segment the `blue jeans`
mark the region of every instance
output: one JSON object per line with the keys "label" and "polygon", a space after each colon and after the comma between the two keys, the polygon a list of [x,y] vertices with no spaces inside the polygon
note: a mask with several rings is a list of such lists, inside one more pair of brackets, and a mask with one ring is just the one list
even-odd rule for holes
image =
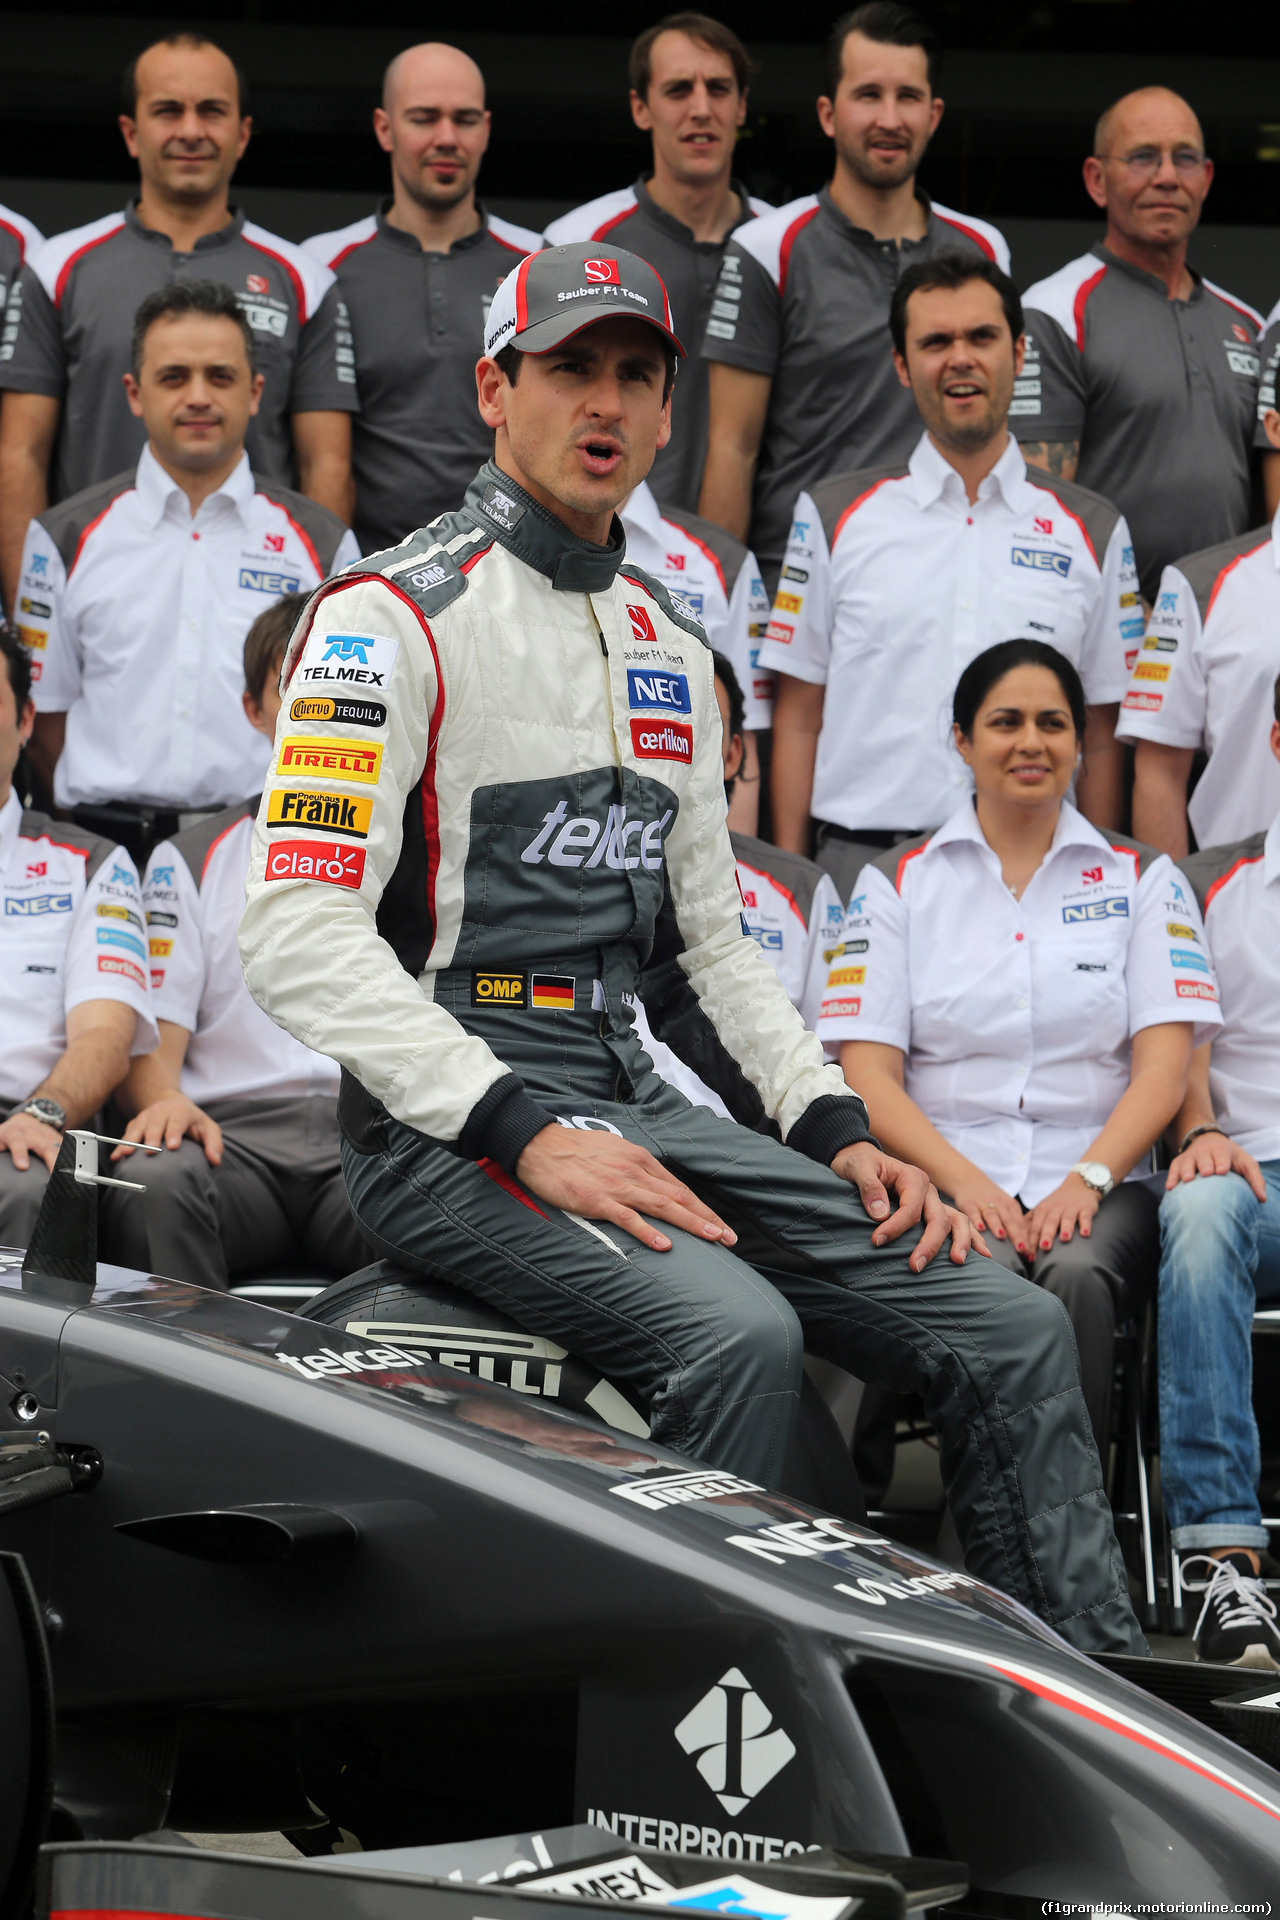
{"label": "blue jeans", "polygon": [[1161,1255],[1158,1303],[1161,1475],[1174,1545],[1182,1552],[1230,1546],[1268,1547],[1257,1494],[1260,1465],[1259,1437],[1252,1407],[1251,1320],[1258,1302],[1280,1297],[1280,1160],[1261,1163],[1269,1198],[1262,1204],[1239,1175],[1200,1177],[1165,1194],[1160,1207]]}

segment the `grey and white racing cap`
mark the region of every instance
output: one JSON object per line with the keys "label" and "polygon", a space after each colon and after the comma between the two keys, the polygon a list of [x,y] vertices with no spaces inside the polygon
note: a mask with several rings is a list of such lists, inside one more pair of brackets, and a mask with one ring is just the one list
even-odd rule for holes
{"label": "grey and white racing cap", "polygon": [[486,322],[484,352],[490,357],[510,345],[528,354],[546,353],[602,318],[626,316],[653,324],[682,357],[685,351],[675,333],[665,284],[652,266],[633,253],[594,242],[564,244],[526,257],[504,279],[493,298]]}

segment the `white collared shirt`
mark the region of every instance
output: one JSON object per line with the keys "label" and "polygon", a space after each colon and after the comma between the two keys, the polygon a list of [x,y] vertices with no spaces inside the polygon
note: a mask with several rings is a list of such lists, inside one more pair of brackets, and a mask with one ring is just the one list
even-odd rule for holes
{"label": "white collared shirt", "polygon": [[136,1015],[132,1054],[151,1053],[159,1042],[149,1002],[142,903],[136,871],[128,854],[45,817],[25,814],[13,790],[0,811],[0,885],[4,892],[0,924],[0,1102],[21,1102],[48,1077],[67,1049],[66,1016],[72,1008],[87,1001],[114,1000],[130,1006]]}
{"label": "white collared shirt", "polygon": [[687,604],[704,629],[712,647],[726,656],[732,665],[744,697],[746,730],[762,730],[772,727],[773,676],[757,664],[769,613],[768,599],[754,554],[727,533],[696,515],[671,508],[661,509],[647,482],[640,483],[618,511],[626,534],[627,557],[659,580],[674,595]]}
{"label": "white collared shirt", "polygon": [[923,828],[945,821],[972,783],[951,741],[951,697],[963,668],[990,645],[1014,637],[1041,639],[1058,649],[1078,668],[1091,706],[1118,702],[1124,692],[1126,627],[1140,637],[1142,621],[1130,538],[1122,516],[1098,496],[1029,468],[1012,438],[970,505],[963,482],[925,434],[905,468],[835,477],[800,495],[760,664],[827,688],[810,805],[813,816],[853,830]]}
{"label": "white collared shirt", "polygon": [[1268,731],[1258,718],[1272,709],[1274,684],[1280,669],[1280,512],[1270,528],[1257,530],[1165,567],[1145,636],[1135,656],[1116,735],[1123,740],[1146,740],[1182,748],[1204,747],[1210,759],[1189,800],[1188,814],[1200,847],[1216,847],[1266,829],[1280,806],[1280,767],[1269,750]]}
{"label": "white collared shirt", "polygon": [[937,833],[920,845],[897,847],[863,869],[845,919],[842,953],[831,969],[817,1031],[822,1041],[865,1040],[893,1046],[905,1055],[905,1090],[949,1142],[1007,1191],[1032,1206],[1055,1188],[1093,1142],[1129,1084],[1132,1035],[1152,1025],[1191,1021],[1198,1045],[1221,1026],[1217,984],[1192,886],[1168,859],[1103,835],[1064,801],[1050,852],[1018,901],[1009,890],[968,799]]}
{"label": "white collared shirt", "polygon": [[1215,1114],[1229,1135],[1261,1161],[1280,1159],[1280,817],[1276,817],[1259,845],[1256,838],[1244,847],[1191,856],[1186,863],[1188,874],[1197,879],[1197,868],[1230,855],[1222,872],[1205,891],[1205,923],[1213,946],[1222,999],[1223,1027],[1214,1037],[1210,1061],[1210,1088]]}
{"label": "white collared shirt", "polygon": [[[196,512],[147,447],[134,477],[101,488],[101,511],[92,495],[82,496],[86,522],[71,540],[67,519],[78,503],[64,502],[28,526],[19,591],[19,634],[32,653],[35,707],[67,715],[65,745],[55,772],[55,797],[62,807],[118,801],[186,809],[230,804],[262,786],[271,746],[249,726],[242,709],[244,637],[253,620],[284,593],[308,589],[360,556],[352,534],[330,541],[329,565],[323,564],[313,532],[337,529],[333,517],[284,490],[257,491],[246,456]],[[317,522],[309,533],[300,513]]]}
{"label": "white collared shirt", "polygon": [[174,1023],[191,1034],[181,1073],[181,1091],[199,1106],[219,1099],[317,1096],[337,1097],[340,1075],[337,1063],[312,1051],[267,1016],[251,998],[243,976],[236,934],[242,910],[256,811],[252,808],[213,820],[157,845],[151,856],[143,885],[150,955],[152,1008],[156,1018]]}

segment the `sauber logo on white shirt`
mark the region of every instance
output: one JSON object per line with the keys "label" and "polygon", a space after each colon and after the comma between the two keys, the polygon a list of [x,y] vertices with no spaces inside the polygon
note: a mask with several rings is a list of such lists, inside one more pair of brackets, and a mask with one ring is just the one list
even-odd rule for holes
{"label": "sauber logo on white shirt", "polygon": [[659,819],[645,823],[641,817],[629,817],[626,802],[610,806],[604,823],[587,816],[568,816],[567,804],[563,800],[545,814],[542,826],[520,856],[523,864],[541,865],[545,859],[552,866],[593,869],[602,865],[614,870],[634,870],[661,871],[663,864],[663,836],[675,810],[669,808]]}

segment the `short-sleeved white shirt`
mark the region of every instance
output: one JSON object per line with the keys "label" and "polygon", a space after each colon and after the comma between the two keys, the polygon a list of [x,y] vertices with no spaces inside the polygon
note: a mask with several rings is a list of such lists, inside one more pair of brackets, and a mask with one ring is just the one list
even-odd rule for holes
{"label": "short-sleeved white shirt", "polygon": [[746,730],[766,730],[772,725],[773,676],[757,663],[769,614],[768,598],[754,555],[724,531],[692,514],[659,506],[646,481],[641,483],[618,511],[626,533],[627,557],[646,570],[688,605],[702,624],[712,646],[730,660],[744,697]]}
{"label": "short-sleeved white shirt", "polygon": [[1280,767],[1270,752],[1267,729],[1258,718],[1272,710],[1274,683],[1280,671],[1280,513],[1273,524],[1165,567],[1146,633],[1134,660],[1116,734],[1123,740],[1146,740],[1182,748],[1205,747],[1209,762],[1189,801],[1188,814],[1200,847],[1215,847],[1267,829],[1280,806]]}
{"label": "short-sleeved white shirt", "polygon": [[[737,877],[742,896],[744,925],[768,959],[809,1029],[816,1028],[829,967],[838,947],[844,910],[834,882],[826,872],[815,872],[812,863],[783,854],[748,836],[733,834]],[[702,1079],[650,1031],[641,1001],[634,1004],[637,1033],[660,1075],[695,1104],[705,1105],[728,1117],[723,1101]],[[800,869],[804,884],[797,893],[792,867]]]}
{"label": "short-sleeved white shirt", "polygon": [[1030,469],[1012,438],[971,505],[960,477],[925,434],[906,467],[833,477],[799,497],[760,664],[827,688],[810,805],[814,816],[852,830],[922,828],[945,821],[972,783],[951,741],[951,700],[959,675],[971,660],[995,642],[1014,637],[1041,639],[1061,651],[1079,670],[1089,704],[1118,703],[1126,687],[1125,648],[1141,635],[1141,614],[1131,542],[1123,518],[1100,497]]}
{"label": "short-sleeved white shirt", "polygon": [[191,1035],[181,1073],[181,1091],[198,1105],[229,1098],[336,1096],[341,1072],[334,1061],[315,1053],[270,1019],[253,1001],[245,984],[237,943],[256,809],[252,802],[157,845],[148,864],[143,888],[149,943],[152,1010],[156,1018],[177,1024]]}
{"label": "short-sleeved white shirt", "polygon": [[137,874],[129,854],[43,816],[24,813],[13,791],[0,811],[0,882],[4,889],[0,927],[0,1102],[24,1101],[47,1078],[67,1049],[66,1016],[73,1007],[92,1000],[114,1000],[130,1006],[136,1017],[132,1054],[153,1052],[159,1041],[149,1000],[143,910]]}
{"label": "short-sleeved white shirt", "polygon": [[[62,807],[118,801],[183,809],[231,804],[263,784],[270,745],[250,727],[242,709],[244,637],[255,618],[288,591],[309,590],[360,555],[357,544],[326,512],[282,490],[260,491],[244,456],[226,482],[191,515],[188,499],[147,448],[130,486],[126,478],[103,489],[102,509],[71,540],[65,522],[77,503],[64,502],[27,528],[19,592],[19,635],[31,650],[37,710],[67,713],[65,745],[55,772],[55,797]],[[325,556],[313,535],[329,532]]]}
{"label": "short-sleeved white shirt", "polygon": [[1064,802],[1050,852],[1018,901],[1008,889],[968,799],[937,833],[918,845],[897,848],[863,869],[846,913],[842,953],[831,968],[817,1031],[823,1041],[865,1040],[897,1047],[905,1057],[905,1090],[949,1142],[1001,1186],[1031,1206],[1052,1191],[1090,1146],[1129,1084],[1132,1035],[1151,1025],[1191,1021],[1198,1045],[1221,1025],[1216,980],[1192,886],[1166,856],[1106,837]]}
{"label": "short-sleeved white shirt", "polygon": [[1237,846],[1213,848],[1191,856],[1182,864],[1204,907],[1204,920],[1213,949],[1222,1000],[1223,1027],[1214,1037],[1210,1061],[1210,1088],[1215,1115],[1228,1133],[1259,1160],[1280,1160],[1280,815],[1266,831]]}

